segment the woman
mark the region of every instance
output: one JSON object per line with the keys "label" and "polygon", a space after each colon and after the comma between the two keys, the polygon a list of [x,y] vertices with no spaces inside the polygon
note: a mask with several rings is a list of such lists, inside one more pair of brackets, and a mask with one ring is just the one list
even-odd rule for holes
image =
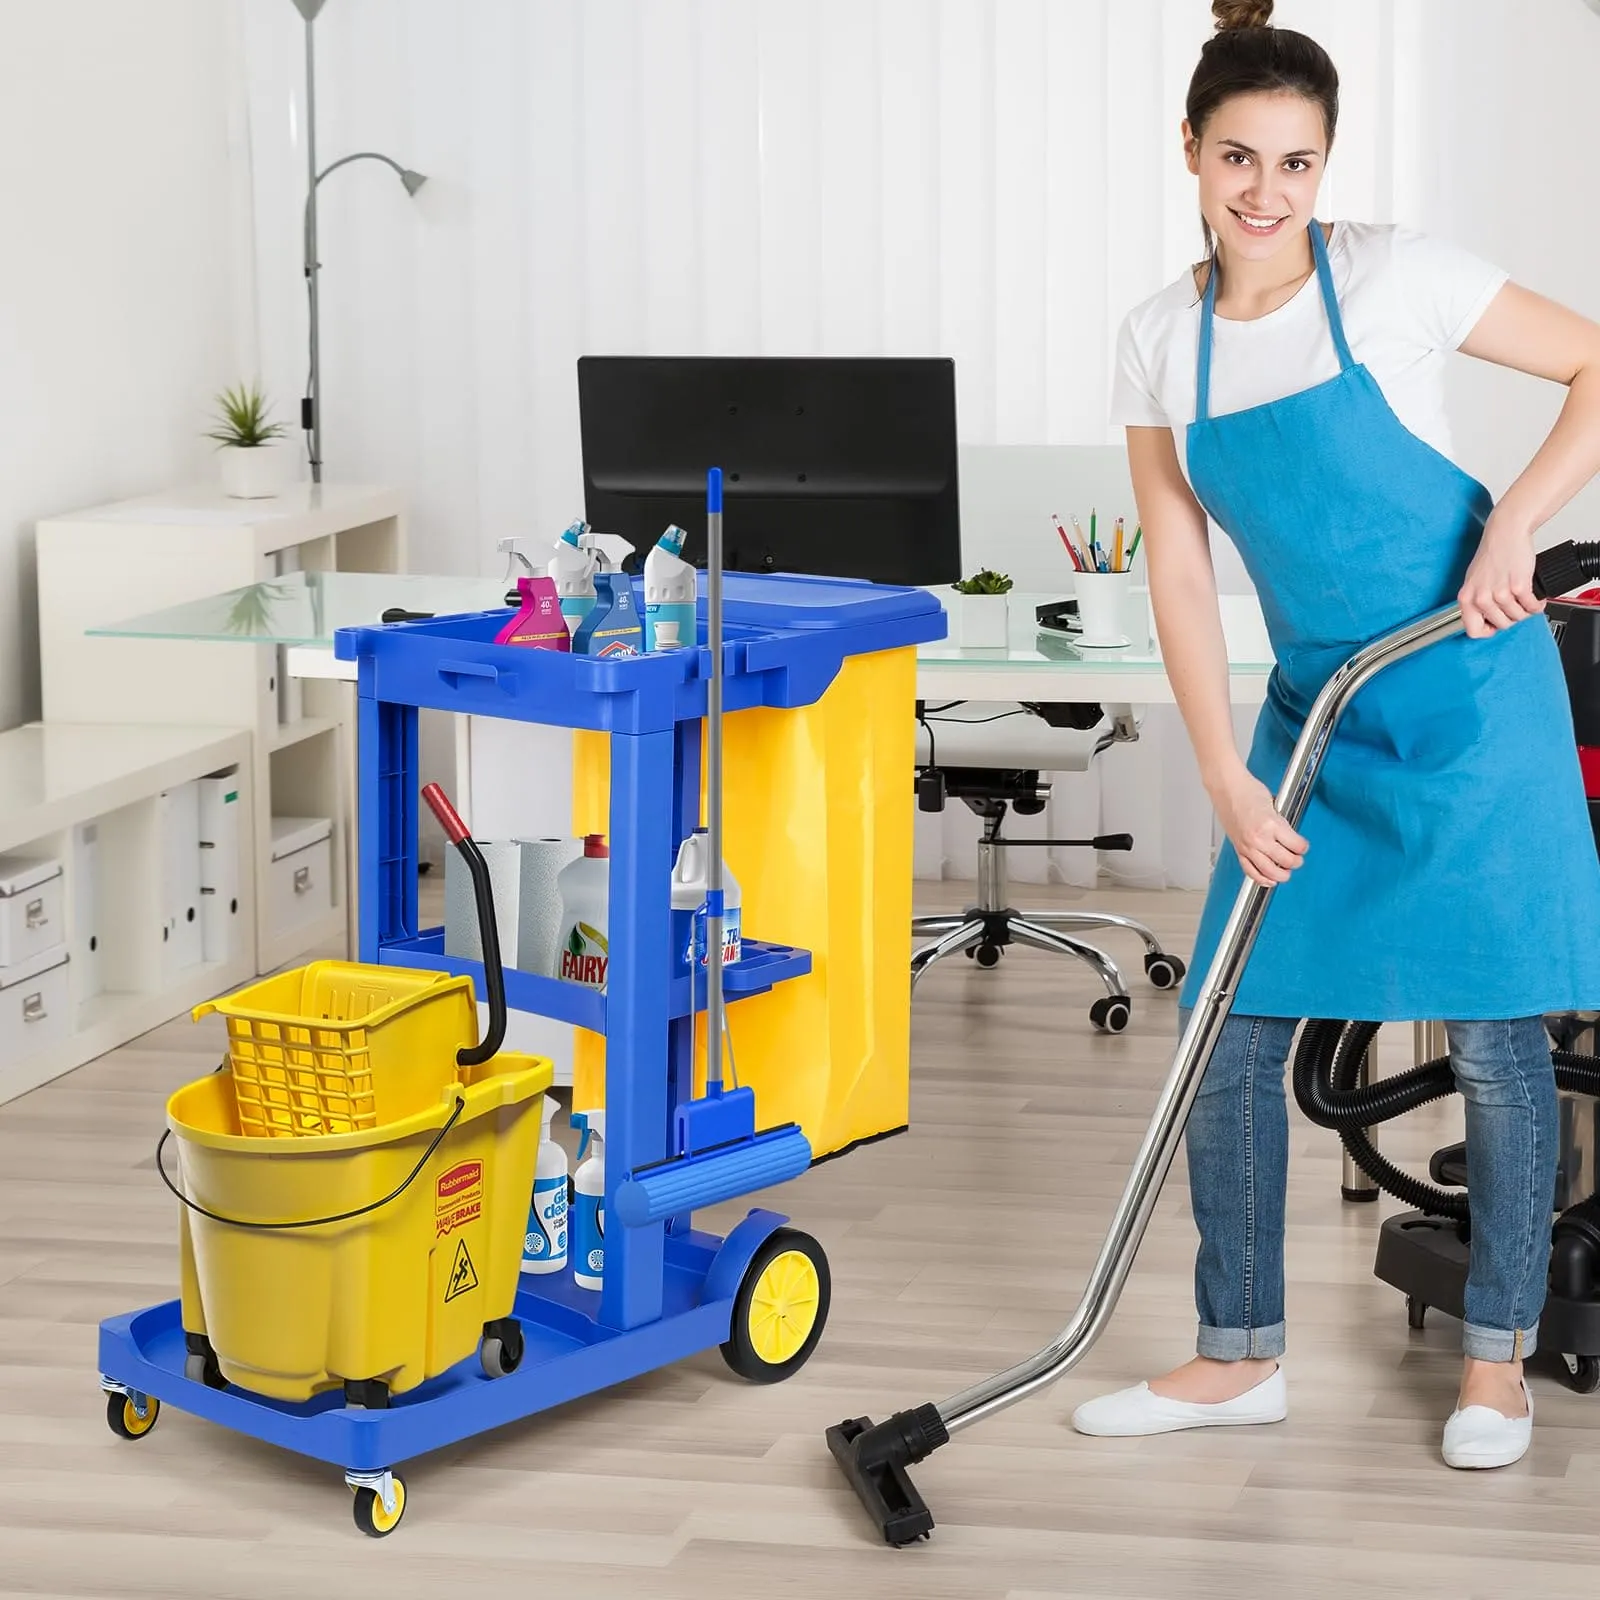
{"label": "woman", "polygon": [[[1114,411],[1125,425],[1164,661],[1226,839],[1202,918],[1184,1005],[1190,1009],[1244,875],[1276,890],[1186,1130],[1197,1230],[1198,1357],[1165,1377],[1086,1403],[1073,1418],[1082,1433],[1127,1435],[1277,1421],[1286,1415],[1282,1249],[1287,1158],[1284,1070],[1297,1018],[1445,1019],[1466,1118],[1473,1233],[1459,1401],[1444,1430],[1443,1456],[1452,1467],[1497,1467],[1519,1460],[1531,1442],[1532,1402],[1522,1375],[1544,1301],[1556,1153],[1556,1100],[1543,1014],[1600,1004],[1600,879],[1557,651],[1532,589],[1534,533],[1600,468],[1600,328],[1520,287],[1470,254],[1395,227],[1317,222],[1312,211],[1337,121],[1338,75],[1311,39],[1270,26],[1271,0],[1214,0],[1218,24],[1191,82],[1183,137],[1206,225],[1208,260],[1129,315],[1121,335]],[[1548,441],[1500,502],[1451,462],[1441,384],[1448,351],[1454,349],[1567,385],[1568,397]],[[1466,632],[1388,668],[1352,701],[1327,754],[1300,834],[1277,813],[1272,795],[1317,691],[1362,642],[1458,598]],[[1247,764],[1235,748],[1206,513],[1237,545],[1262,601],[1277,664]]]}

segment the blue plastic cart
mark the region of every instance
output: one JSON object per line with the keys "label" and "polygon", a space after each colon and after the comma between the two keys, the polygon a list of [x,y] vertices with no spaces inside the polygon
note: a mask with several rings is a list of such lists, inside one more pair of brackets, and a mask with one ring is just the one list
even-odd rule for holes
{"label": "blue plastic cart", "polygon": [[[360,960],[473,975],[483,993],[483,966],[444,954],[442,929],[418,928],[419,707],[603,731],[610,740],[610,964],[605,995],[532,973],[505,972],[509,1007],[580,1025],[606,1038],[606,1245],[602,1291],[578,1289],[569,1274],[523,1275],[514,1309],[518,1332],[499,1342],[496,1360],[468,1361],[381,1406],[359,1405],[335,1391],[305,1403],[281,1403],[217,1382],[187,1346],[177,1299],[105,1321],[100,1330],[100,1365],[113,1429],[128,1438],[149,1432],[160,1401],[341,1468],[358,1495],[358,1523],[370,1534],[390,1531],[404,1509],[404,1487],[393,1469],[404,1461],[716,1346],[741,1375],[762,1382],[789,1376],[811,1354],[827,1311],[828,1269],[819,1246],[776,1213],[754,1209],[723,1239],[691,1227],[692,1209],[763,1188],[808,1166],[811,1152],[796,1129],[784,1141],[780,1172],[745,1128],[712,1162],[682,1161],[686,1127],[699,1112],[702,1136],[721,1112],[693,1099],[694,1014],[706,1007],[705,976],[690,972],[668,885],[678,846],[696,824],[711,653],[707,647],[607,660],[494,644],[506,614],[494,612],[339,631],[335,654],[358,663]],[[945,635],[945,613],[924,590],[791,577],[730,576],[724,583],[721,689],[725,711],[816,703],[850,656],[911,646]],[[723,974],[729,1004],[810,971],[810,952],[745,937],[740,960]],[[756,1328],[761,1304],[796,1283],[812,1284],[819,1307],[799,1348],[772,1345]]]}

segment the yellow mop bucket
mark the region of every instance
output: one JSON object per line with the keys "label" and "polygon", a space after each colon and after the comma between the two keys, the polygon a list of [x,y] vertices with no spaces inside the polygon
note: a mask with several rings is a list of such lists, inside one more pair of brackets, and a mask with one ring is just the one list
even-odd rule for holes
{"label": "yellow mop bucket", "polygon": [[471,1355],[492,1324],[512,1313],[541,1129],[541,1098],[553,1078],[550,1061],[504,1052],[479,1065],[456,1067],[432,1106],[375,1128],[289,1139],[243,1133],[230,1073],[224,1069],[177,1091],[168,1102],[168,1122],[179,1153],[183,1323],[186,1334],[206,1336],[223,1377],[252,1393],[299,1402],[332,1387],[381,1383],[392,1394],[412,1388]]}

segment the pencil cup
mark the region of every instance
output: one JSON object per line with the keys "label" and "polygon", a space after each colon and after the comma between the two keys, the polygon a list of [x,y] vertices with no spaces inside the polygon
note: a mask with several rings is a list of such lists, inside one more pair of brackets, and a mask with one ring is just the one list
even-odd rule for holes
{"label": "pencil cup", "polygon": [[1120,647],[1130,644],[1128,628],[1132,573],[1126,572],[1081,572],[1073,575],[1081,630],[1078,643],[1085,646]]}

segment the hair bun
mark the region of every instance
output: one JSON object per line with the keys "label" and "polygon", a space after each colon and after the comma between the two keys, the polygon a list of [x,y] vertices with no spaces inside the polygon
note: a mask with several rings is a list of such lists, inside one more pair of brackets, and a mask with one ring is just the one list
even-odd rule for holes
{"label": "hair bun", "polygon": [[1212,8],[1218,32],[1270,27],[1275,0],[1213,0]]}

